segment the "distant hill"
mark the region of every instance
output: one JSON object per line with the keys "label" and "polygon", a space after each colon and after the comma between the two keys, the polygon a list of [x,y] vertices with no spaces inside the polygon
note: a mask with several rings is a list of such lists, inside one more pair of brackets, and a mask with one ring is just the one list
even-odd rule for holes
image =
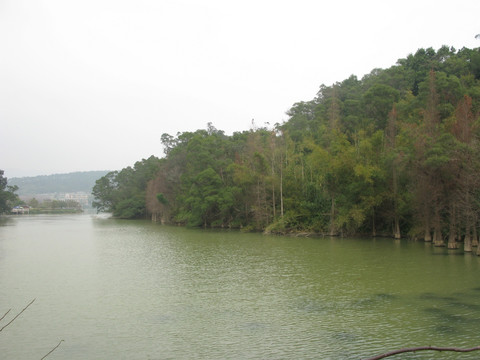
{"label": "distant hill", "polygon": [[110,171],[97,171],[77,172],[62,174],[45,175],[32,177],[28,177],[8,178],[8,185],[15,185],[19,187],[17,194],[21,196],[24,195],[47,194],[52,193],[62,193],[81,192],[90,193],[97,180],[105,175]]}

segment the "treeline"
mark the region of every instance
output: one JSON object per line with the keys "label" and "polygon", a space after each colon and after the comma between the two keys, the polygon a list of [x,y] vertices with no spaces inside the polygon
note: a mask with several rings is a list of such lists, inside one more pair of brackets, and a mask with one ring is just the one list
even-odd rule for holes
{"label": "treeline", "polygon": [[18,187],[17,195],[31,195],[51,193],[85,192],[90,192],[95,183],[96,180],[109,172],[107,171],[90,171],[86,172],[77,172],[62,174],[44,175],[31,177],[9,178],[9,184]]}
{"label": "treeline", "polygon": [[418,50],[388,69],[375,69],[361,79],[354,76],[330,86],[322,85],[314,100],[294,104],[288,113],[289,120],[272,128],[256,128],[228,136],[209,124],[207,129],[171,135],[163,134],[161,138],[165,154],[163,159],[149,158],[119,172],[113,172],[98,180],[94,188],[97,208],[111,211],[119,217],[137,217],[150,216],[159,221],[194,226],[239,228],[279,233],[296,232],[312,232],[333,235],[364,234],[417,237],[456,249],[459,240],[464,241],[466,251],[476,244],[480,205],[479,179],[480,49],[457,50],[445,46],[436,51],[431,48]]}
{"label": "treeline", "polygon": [[83,208],[81,204],[74,200],[45,200],[40,202],[33,198],[25,203],[30,207],[29,212],[31,214],[40,214],[51,213],[55,214],[74,213],[79,213],[83,212]]}

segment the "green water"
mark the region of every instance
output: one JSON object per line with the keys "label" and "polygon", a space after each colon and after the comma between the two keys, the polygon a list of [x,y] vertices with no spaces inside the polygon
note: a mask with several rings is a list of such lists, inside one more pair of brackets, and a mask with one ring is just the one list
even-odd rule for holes
{"label": "green water", "polygon": [[[66,340],[47,359],[360,359],[398,348],[425,345],[471,347],[480,345],[480,258],[405,240],[277,237],[233,232],[207,231],[162,226],[149,223],[96,218],[86,215],[37,215],[0,219],[0,316],[12,307],[9,319],[35,297],[35,302],[15,322],[0,333],[0,353],[4,359],[39,359],[61,340]],[[421,352],[391,359],[477,359],[480,353],[464,354]]]}

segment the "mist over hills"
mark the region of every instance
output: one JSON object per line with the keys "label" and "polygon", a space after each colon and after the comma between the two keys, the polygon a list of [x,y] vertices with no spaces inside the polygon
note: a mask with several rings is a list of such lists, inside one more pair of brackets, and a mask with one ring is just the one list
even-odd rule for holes
{"label": "mist over hills", "polygon": [[95,171],[77,172],[62,174],[44,175],[32,177],[16,177],[8,179],[8,184],[18,186],[17,194],[21,196],[29,195],[55,193],[63,193],[80,192],[91,193],[93,186],[95,185],[95,181],[107,174],[109,170],[104,170],[100,171]]}

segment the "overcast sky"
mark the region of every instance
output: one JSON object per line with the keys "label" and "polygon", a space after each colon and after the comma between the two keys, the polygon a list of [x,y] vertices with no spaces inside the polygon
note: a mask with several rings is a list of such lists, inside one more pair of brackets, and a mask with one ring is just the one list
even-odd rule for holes
{"label": "overcast sky", "polygon": [[0,0],[0,167],[7,177],[44,175],[77,171],[121,169],[151,155],[162,156],[161,135],[207,128],[208,121],[228,134],[250,129],[253,118],[257,127],[287,121],[285,113],[295,102],[312,100],[321,84],[330,85],[354,74],[360,78],[375,68],[387,68],[421,47],[438,48],[445,44],[456,48],[480,46],[474,35],[480,33],[480,1],[366,0],[362,1],[278,0],[201,0]]}

